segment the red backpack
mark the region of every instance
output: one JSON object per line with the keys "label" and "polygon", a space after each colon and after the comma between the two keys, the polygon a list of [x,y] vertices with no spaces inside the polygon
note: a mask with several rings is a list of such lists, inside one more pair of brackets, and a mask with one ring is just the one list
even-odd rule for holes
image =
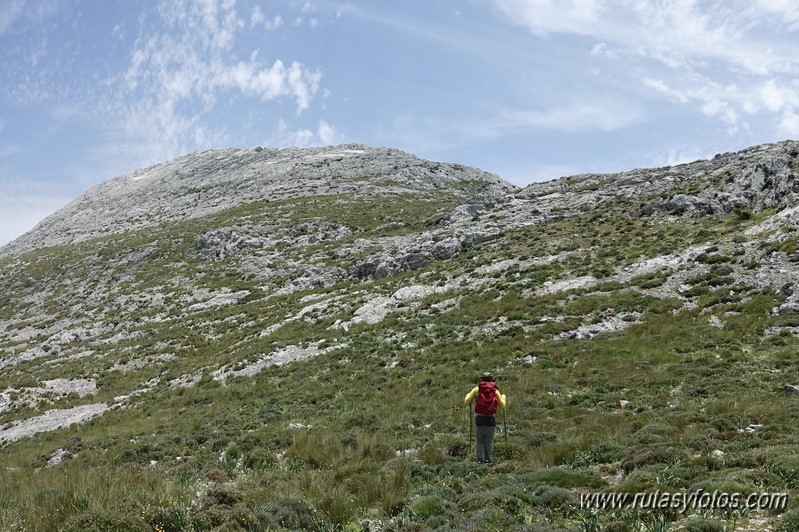
{"label": "red backpack", "polygon": [[479,382],[479,394],[476,405],[475,410],[477,413],[487,415],[494,415],[498,408],[498,402],[495,382],[490,381]]}

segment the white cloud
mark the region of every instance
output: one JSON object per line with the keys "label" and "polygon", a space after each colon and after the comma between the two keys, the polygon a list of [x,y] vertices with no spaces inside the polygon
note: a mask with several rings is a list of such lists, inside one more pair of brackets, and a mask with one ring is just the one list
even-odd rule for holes
{"label": "white cloud", "polygon": [[660,93],[665,95],[674,100],[681,103],[687,103],[691,100],[686,94],[681,91],[673,89],[666,84],[663,80],[646,78],[643,81],[644,85]]}
{"label": "white cloud", "polygon": [[713,118],[717,118],[732,127],[731,132],[735,132],[735,126],[738,122],[738,114],[731,108],[729,104],[718,99],[709,99],[702,105],[701,110],[704,115]]}
{"label": "white cloud", "polygon": [[758,0],[757,5],[768,12],[773,14],[789,25],[792,29],[796,29],[799,24],[799,4],[794,0]]}
{"label": "white cloud", "polygon": [[780,134],[794,138],[799,137],[799,116],[796,111],[799,107],[799,79],[795,79],[789,82],[783,82],[773,79],[769,79],[758,88],[757,97],[752,101],[747,101],[747,110],[751,112],[757,112],[762,108],[779,115],[778,130]]}
{"label": "white cloud", "polygon": [[769,111],[776,112],[782,111],[788,108],[799,107],[799,81],[794,80],[790,85],[778,82],[774,79],[770,79],[761,85],[759,92],[762,103]]}
{"label": "white cloud", "polygon": [[610,50],[606,43],[602,42],[597,44],[593,46],[590,52],[591,56],[604,56],[612,59],[615,55],[612,50]]}
{"label": "white cloud", "polygon": [[748,98],[746,93],[742,91],[735,85],[722,86],[711,81],[703,79],[694,81],[693,86],[681,90],[675,89],[662,80],[646,78],[641,81],[644,85],[678,103],[685,104],[691,103],[697,106],[702,115],[715,119],[726,124],[729,133],[735,133],[740,124],[739,113],[734,109],[738,107],[748,113],[751,108],[751,102]]}
{"label": "white cloud", "polygon": [[12,143],[8,144],[0,145],[0,159],[6,158],[17,154],[22,152],[22,148],[17,144]]}
{"label": "white cloud", "polygon": [[235,6],[235,0],[200,0],[190,3],[185,0],[175,0],[170,2],[163,2],[159,4],[158,11],[168,26],[175,30],[183,32],[189,31],[195,39],[195,44],[201,44],[205,50],[231,50],[237,31],[245,24],[239,19]]}
{"label": "white cloud", "polygon": [[57,104],[55,108],[52,110],[51,115],[56,121],[63,122],[80,115],[81,109],[77,104],[63,102]]}
{"label": "white cloud", "polygon": [[335,18],[337,19],[343,16],[345,13],[354,9],[354,6],[348,2],[344,4],[337,7]]}
{"label": "white cloud", "polygon": [[306,128],[291,130],[285,120],[279,119],[276,132],[263,144],[273,146],[297,146],[301,147],[316,146],[323,146],[344,143],[344,138],[340,134],[335,127],[323,120],[318,121],[316,132]]}
{"label": "white cloud", "polygon": [[20,179],[11,181],[0,180],[0,247],[33,228],[43,219],[68,203],[72,198],[60,185],[53,183],[39,183]]}
{"label": "white cloud", "polygon": [[541,182],[556,179],[565,176],[575,175],[579,170],[573,166],[564,164],[551,164],[535,163],[531,165],[525,165],[523,171],[498,170],[501,176],[520,186],[535,182]]}
{"label": "white cloud", "polygon": [[256,6],[253,10],[250,19],[250,25],[254,27],[255,26],[261,25],[269,31],[274,31],[283,25],[283,19],[279,14],[270,19],[266,18],[259,6]]}
{"label": "white cloud", "polygon": [[645,116],[644,110],[633,102],[616,102],[609,99],[577,103],[565,106],[554,107],[543,110],[516,110],[503,112],[493,126],[483,130],[497,132],[501,130],[518,127],[528,128],[535,127],[566,132],[609,131],[619,130],[644,120]]}
{"label": "white cloud", "polygon": [[266,19],[260,7],[256,5],[251,14],[250,19],[251,26],[255,26],[263,23]]}
{"label": "white cloud", "polygon": [[208,81],[210,91],[216,88],[237,89],[246,94],[259,96],[264,101],[286,96],[293,97],[297,103],[298,112],[307,109],[313,96],[318,90],[321,73],[317,71],[310,71],[297,62],[292,63],[287,69],[281,60],[277,60],[271,67],[267,69],[252,61],[248,62],[240,62],[225,68],[217,68],[209,72],[213,77]]}
{"label": "white cloud", "polygon": [[[355,18],[371,23],[377,24],[387,29],[404,33],[411,38],[420,38],[445,45],[457,49],[472,48],[472,44],[438,26],[433,26],[420,19],[412,20],[392,14],[387,14],[375,9],[366,9],[363,5],[355,7],[351,4],[347,3],[337,11],[337,18],[343,14],[348,13]],[[301,24],[302,18],[297,19],[297,25]]]}
{"label": "white cloud", "polygon": [[289,146],[305,147],[313,145],[314,133],[307,129],[290,130],[288,125],[282,118],[278,122],[277,130],[273,136],[264,143],[265,145],[282,147]]}
{"label": "white cloud", "polygon": [[271,21],[266,21],[264,24],[267,30],[273,31],[282,26],[284,22],[282,17],[280,15],[276,15]]}
{"label": "white cloud", "polygon": [[317,134],[320,141],[322,145],[328,145],[337,144],[338,134],[335,128],[327,123],[325,120],[321,120],[318,125]]}
{"label": "white cloud", "polygon": [[43,57],[47,55],[47,41],[43,40],[40,44],[36,51],[33,52],[28,58],[28,62],[34,67],[36,67],[41,59]]}
{"label": "white cloud", "polygon": [[794,138],[799,137],[799,115],[791,109],[792,110],[785,111],[780,121],[779,126],[780,132],[789,137]]}
{"label": "white cloud", "polygon": [[33,228],[43,219],[68,203],[69,199],[65,198],[49,198],[45,197],[27,198],[0,198],[0,212],[2,212],[2,223],[0,223],[0,246],[10,242]]}
{"label": "white cloud", "polygon": [[533,33],[540,36],[562,33],[579,35],[613,43],[672,65],[699,60],[719,60],[756,73],[796,71],[795,49],[767,31],[762,31],[760,25],[777,24],[772,30],[780,28],[779,15],[799,11],[795,8],[765,9],[764,4],[777,4],[781,2],[761,2],[760,9],[743,0],[730,1],[723,4],[702,2],[695,0],[566,0],[556,2],[552,0],[493,0],[494,5],[512,21],[524,25]]}
{"label": "white cloud", "polygon": [[0,6],[0,36],[4,33],[23,15],[23,11],[27,0],[11,0],[6,2],[3,6]]}
{"label": "white cloud", "polygon": [[682,146],[680,147],[672,147],[668,149],[663,153],[659,155],[655,155],[650,161],[645,164],[652,167],[675,166],[692,162],[698,160],[711,158],[712,154],[702,152],[697,150],[695,146]]}
{"label": "white cloud", "polygon": [[[297,62],[285,63],[278,58],[267,64],[260,60],[258,51],[252,51],[246,60],[241,59],[241,47],[236,47],[238,34],[254,23],[267,27],[282,25],[282,18],[267,19],[257,7],[245,18],[239,17],[234,0],[206,0],[195,2],[170,0],[160,3],[158,10],[164,25],[149,24],[143,27],[132,50],[126,72],[108,81],[110,89],[103,100],[96,105],[97,116],[108,132],[108,142],[94,151],[95,158],[108,157],[125,161],[124,166],[116,165],[113,171],[121,171],[169,158],[192,151],[225,145],[229,141],[226,129],[205,120],[216,109],[220,101],[227,102],[238,94],[268,102],[283,100],[293,101],[298,114],[309,108],[318,91],[322,73]],[[297,143],[307,142],[304,135],[296,135]]]}
{"label": "white cloud", "polygon": [[513,23],[523,25],[536,35],[546,39],[558,34],[574,35],[596,41],[589,50],[593,61],[606,61],[618,64],[618,69],[604,68],[598,72],[627,72],[642,79],[644,87],[679,104],[693,106],[697,112],[720,123],[732,134],[747,125],[741,122],[742,114],[753,115],[763,111],[778,114],[785,126],[782,130],[790,130],[792,109],[798,108],[796,82],[791,80],[799,73],[799,49],[791,32],[799,27],[799,4],[793,0],[732,0],[723,3],[692,0],[492,0],[494,6]]}

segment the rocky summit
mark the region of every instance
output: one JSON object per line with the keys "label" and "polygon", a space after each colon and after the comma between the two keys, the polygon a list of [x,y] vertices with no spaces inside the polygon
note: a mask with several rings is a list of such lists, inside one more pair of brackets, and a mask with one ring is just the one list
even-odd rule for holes
{"label": "rocky summit", "polygon": [[[600,492],[699,492],[796,494],[799,343],[799,142],[785,141],[671,167],[569,177],[519,188],[492,174],[457,164],[426,161],[397,150],[355,144],[320,148],[214,150],[188,155],[118,177],[93,188],[0,251],[0,464],[4,465],[0,529],[336,530],[600,530],[677,529],[796,530],[799,514],[792,503],[673,511],[654,508],[586,508],[586,496]],[[481,371],[493,370],[510,402],[495,441],[497,464],[490,470],[474,461],[469,418],[462,401]]]}
{"label": "rocky summit", "polygon": [[37,248],[88,240],[99,236],[147,227],[152,227],[190,218],[196,218],[253,202],[341,194],[369,197],[393,196],[404,193],[427,197],[440,188],[467,195],[472,183],[481,183],[487,188],[509,191],[513,188],[496,176],[460,165],[432,164],[397,150],[372,148],[361,145],[347,145],[328,148],[295,148],[267,149],[259,147],[248,150],[214,150],[185,156],[110,180],[92,189],[44,221],[34,230],[2,249],[4,254],[15,254]]}

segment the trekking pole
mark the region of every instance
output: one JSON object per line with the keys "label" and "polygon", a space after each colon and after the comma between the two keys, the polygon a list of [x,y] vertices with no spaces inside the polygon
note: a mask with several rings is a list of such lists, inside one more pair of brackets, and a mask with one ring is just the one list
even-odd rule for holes
{"label": "trekking pole", "polygon": [[505,442],[507,448],[508,440],[508,435],[506,419],[506,408],[502,408],[503,414],[503,421],[505,436]]}
{"label": "trekking pole", "polygon": [[469,412],[469,452],[471,456],[472,448],[472,429],[473,425],[472,414],[472,405],[470,402],[467,406],[467,408]]}

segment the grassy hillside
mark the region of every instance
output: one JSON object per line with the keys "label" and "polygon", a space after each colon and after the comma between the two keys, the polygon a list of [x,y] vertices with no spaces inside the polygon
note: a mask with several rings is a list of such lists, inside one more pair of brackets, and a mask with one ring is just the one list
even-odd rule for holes
{"label": "grassy hillside", "polygon": [[[81,405],[106,404],[109,410],[85,423],[9,442],[0,452],[0,530],[670,530],[792,530],[798,521],[799,405],[783,386],[798,383],[797,314],[773,314],[792,286],[764,287],[747,279],[766,255],[791,260],[798,253],[794,234],[745,233],[774,213],[634,216],[635,202],[623,198],[572,218],[504,229],[499,239],[465,248],[452,258],[377,279],[341,275],[330,285],[291,284],[311,268],[337,268],[346,273],[393,240],[434,229],[461,201],[442,193],[424,202],[404,194],[375,201],[338,195],[251,204],[154,230],[150,228],[0,260],[3,365],[0,386],[10,398],[0,418],[2,425]],[[700,512],[580,509],[580,494],[597,491],[696,491],[788,492],[788,512],[715,510]],[[470,452],[468,412],[461,402],[481,371],[493,370],[510,404],[495,440],[497,463],[492,469],[475,463]],[[87,395],[36,392],[44,382],[62,378],[95,380],[97,390]],[[222,229],[235,233],[243,243],[211,257],[203,254],[203,235]],[[685,262],[646,269],[641,263],[695,249]],[[357,320],[358,310],[377,300],[388,305],[373,318]],[[308,233],[334,235],[309,241]],[[64,461],[47,467],[56,452]]]}

